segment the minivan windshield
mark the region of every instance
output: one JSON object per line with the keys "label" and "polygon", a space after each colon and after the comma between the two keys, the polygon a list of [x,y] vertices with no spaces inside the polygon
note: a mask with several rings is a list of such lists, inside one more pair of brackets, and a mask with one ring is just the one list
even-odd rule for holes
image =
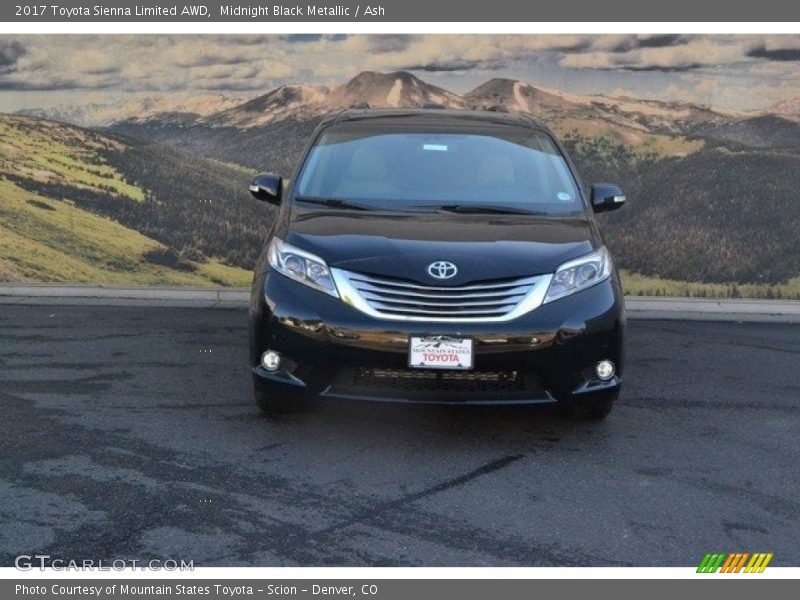
{"label": "minivan windshield", "polygon": [[575,181],[564,158],[547,133],[520,127],[485,128],[462,132],[399,131],[358,128],[347,129],[334,126],[323,132],[309,153],[298,179],[295,194],[298,199],[340,208],[395,210],[450,210],[454,212],[505,212],[556,215],[575,212],[583,209]]}

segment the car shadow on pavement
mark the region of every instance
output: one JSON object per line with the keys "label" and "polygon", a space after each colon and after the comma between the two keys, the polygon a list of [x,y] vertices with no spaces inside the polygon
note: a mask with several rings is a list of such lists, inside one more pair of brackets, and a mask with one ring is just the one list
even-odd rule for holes
{"label": "car shadow on pavement", "polygon": [[584,441],[607,438],[613,429],[614,412],[604,422],[588,422],[571,419],[563,415],[552,405],[524,406],[455,406],[366,402],[356,401],[317,401],[295,413],[273,416],[262,416],[254,409],[254,420],[261,423],[266,432],[284,434],[295,428],[300,428],[307,440],[319,436],[339,444],[351,439],[362,445],[368,441],[384,446],[391,444],[429,439],[433,442],[432,446],[456,448],[460,446],[506,449],[515,447],[550,446],[576,439]]}

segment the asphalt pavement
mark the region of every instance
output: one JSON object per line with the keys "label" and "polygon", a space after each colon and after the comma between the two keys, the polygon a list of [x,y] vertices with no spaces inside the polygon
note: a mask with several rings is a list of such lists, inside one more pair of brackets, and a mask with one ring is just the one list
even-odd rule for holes
{"label": "asphalt pavement", "polygon": [[333,403],[273,421],[262,418],[252,403],[246,356],[246,312],[240,308],[216,310],[118,306],[0,305],[0,565],[11,566],[16,555],[42,553],[65,559],[193,559],[196,566],[380,565],[385,566],[691,566],[707,552],[774,552],[773,566],[800,566],[800,324],[681,321],[629,321],[627,377],[621,399],[609,419],[599,425],[566,421],[546,410],[437,408]]}

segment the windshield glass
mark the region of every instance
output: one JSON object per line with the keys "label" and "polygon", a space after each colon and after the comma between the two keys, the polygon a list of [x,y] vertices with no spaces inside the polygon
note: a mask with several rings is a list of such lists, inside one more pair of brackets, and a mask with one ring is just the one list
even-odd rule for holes
{"label": "windshield glass", "polygon": [[310,152],[298,180],[296,194],[301,198],[345,201],[367,208],[406,210],[454,206],[468,213],[471,207],[489,207],[541,214],[562,214],[583,210],[574,180],[563,157],[549,136],[542,132],[518,127],[490,128],[488,132],[444,132],[382,131],[333,127],[325,131]]}

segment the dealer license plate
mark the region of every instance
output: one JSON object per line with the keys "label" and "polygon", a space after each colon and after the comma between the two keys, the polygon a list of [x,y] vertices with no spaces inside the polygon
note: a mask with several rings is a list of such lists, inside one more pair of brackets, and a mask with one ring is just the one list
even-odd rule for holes
{"label": "dealer license plate", "polygon": [[411,336],[409,342],[409,367],[414,368],[443,369],[451,369],[465,370],[473,368],[473,339],[440,335],[432,335],[430,336]]}

